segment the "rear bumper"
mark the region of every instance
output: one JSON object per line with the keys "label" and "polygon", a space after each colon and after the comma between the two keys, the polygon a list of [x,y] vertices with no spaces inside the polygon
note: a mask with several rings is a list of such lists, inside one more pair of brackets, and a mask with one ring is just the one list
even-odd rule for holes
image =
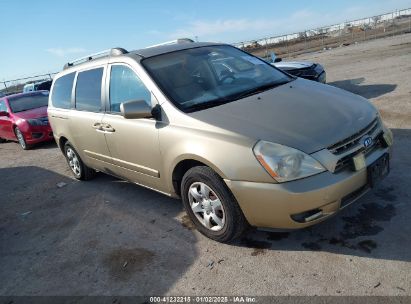
{"label": "rear bumper", "polygon": [[[247,220],[252,226],[266,228],[293,229],[303,228],[320,222],[328,218],[336,213],[343,208],[349,205],[369,190],[367,179],[367,169],[366,168],[355,172],[348,169],[335,174],[328,171],[320,174],[299,180],[283,183],[272,184],[268,183],[258,183],[243,181],[224,180],[236,198]],[[381,148],[372,153],[366,160],[367,167],[385,153],[391,153],[389,148]],[[312,220],[304,221],[296,220],[301,214],[314,215]]]}

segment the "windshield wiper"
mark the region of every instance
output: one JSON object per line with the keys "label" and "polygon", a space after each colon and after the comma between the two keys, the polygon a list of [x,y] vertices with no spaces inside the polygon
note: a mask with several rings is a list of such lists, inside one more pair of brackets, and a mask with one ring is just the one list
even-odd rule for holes
{"label": "windshield wiper", "polygon": [[202,110],[220,105],[221,105],[229,102],[233,100],[228,100],[224,98],[220,98],[222,99],[217,99],[201,103],[192,105],[186,108],[185,109],[186,112],[192,112]]}
{"label": "windshield wiper", "polygon": [[262,85],[240,93],[233,96],[232,100],[236,100],[250,96],[260,93],[279,86],[285,84],[289,82],[288,79],[287,81],[275,82],[270,83]]}
{"label": "windshield wiper", "polygon": [[266,91],[284,84],[291,81],[286,81],[276,82],[270,83],[253,88],[230,96],[224,97],[209,101],[197,104],[192,105],[186,108],[185,111],[192,112],[201,110],[213,107],[234,101],[262,92]]}

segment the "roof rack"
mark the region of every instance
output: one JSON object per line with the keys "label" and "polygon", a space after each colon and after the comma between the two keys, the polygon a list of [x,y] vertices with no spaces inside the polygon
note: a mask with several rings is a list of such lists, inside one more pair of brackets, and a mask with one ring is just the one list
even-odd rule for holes
{"label": "roof rack", "polygon": [[117,56],[125,54],[129,53],[128,52],[128,51],[122,48],[110,48],[112,49],[105,50],[79,58],[69,62],[64,65],[63,70],[64,70],[75,65],[76,64],[78,64],[93,60],[94,59],[110,56]]}
{"label": "roof rack", "polygon": [[150,48],[155,47],[169,45],[177,44],[188,43],[194,43],[194,41],[192,39],[188,38],[180,38],[178,39],[169,41],[158,44],[152,45],[145,48]]}

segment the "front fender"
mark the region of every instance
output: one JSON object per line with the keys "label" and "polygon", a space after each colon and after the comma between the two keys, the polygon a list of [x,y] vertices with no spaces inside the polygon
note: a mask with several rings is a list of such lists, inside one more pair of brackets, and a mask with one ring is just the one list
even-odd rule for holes
{"label": "front fender", "polygon": [[179,162],[186,160],[194,160],[203,163],[211,168],[220,175],[221,178],[231,180],[239,180],[261,182],[274,182],[273,180],[260,165],[252,152],[252,148],[256,141],[239,135],[219,133],[211,131],[169,125],[161,129],[159,133],[160,148],[163,161],[163,172],[165,172],[164,181],[170,193],[174,192],[173,182],[172,180],[173,172]]}
{"label": "front fender", "polygon": [[30,134],[30,126],[28,122],[25,120],[20,118],[15,121],[15,124],[26,137],[29,132]]}

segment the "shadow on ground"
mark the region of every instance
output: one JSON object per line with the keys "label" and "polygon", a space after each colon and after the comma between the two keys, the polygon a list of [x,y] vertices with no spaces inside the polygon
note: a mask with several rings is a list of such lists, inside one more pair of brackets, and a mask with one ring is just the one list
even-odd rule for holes
{"label": "shadow on ground", "polygon": [[141,187],[101,174],[90,182],[80,182],[48,170],[33,166],[0,169],[0,176],[8,178],[0,183],[0,266],[0,295],[120,295],[132,291],[132,295],[164,294],[186,271],[196,258],[195,238],[192,231],[182,228],[181,224],[175,217],[182,211],[180,202]]}
{"label": "shadow on ground", "polygon": [[[52,149],[58,146],[54,140],[51,141],[43,142],[36,144],[32,146],[31,146],[29,150],[37,150],[48,149]],[[16,144],[16,145],[20,146],[21,145],[17,142],[9,140],[4,141],[7,142],[8,142]]]}
{"label": "shadow on ground", "polygon": [[332,85],[359,95],[365,98],[375,98],[394,91],[397,86],[396,84],[377,84],[367,85],[361,84],[365,81],[365,77],[360,78],[343,80],[331,82],[327,84]]}
{"label": "shadow on ground", "polygon": [[[411,148],[411,130],[395,129],[393,131],[395,138],[394,153],[391,163],[391,173],[378,187],[361,198],[356,202],[329,220],[309,228],[290,232],[274,232],[252,231],[235,243],[235,246],[253,248],[251,255],[263,255],[267,250],[318,251],[380,259],[407,261],[411,261],[411,228],[408,223],[411,216],[411,212],[408,205],[411,195],[411,157],[408,152]],[[407,172],[405,177],[403,172]]]}

